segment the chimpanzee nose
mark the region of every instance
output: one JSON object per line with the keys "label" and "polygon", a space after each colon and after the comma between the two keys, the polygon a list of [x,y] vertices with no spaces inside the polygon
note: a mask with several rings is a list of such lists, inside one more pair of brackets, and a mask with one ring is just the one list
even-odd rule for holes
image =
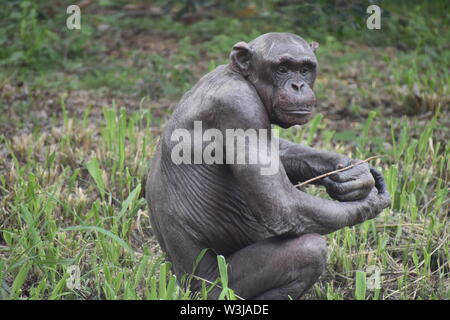
{"label": "chimpanzee nose", "polygon": [[292,85],[291,85],[294,91],[298,92],[299,91],[303,88],[304,84],[305,83],[302,82],[298,83],[292,83]]}

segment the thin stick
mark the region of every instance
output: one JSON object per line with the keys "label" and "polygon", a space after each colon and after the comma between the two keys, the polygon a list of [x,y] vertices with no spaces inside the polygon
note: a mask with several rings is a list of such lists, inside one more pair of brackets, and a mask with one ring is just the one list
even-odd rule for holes
{"label": "thin stick", "polygon": [[353,164],[346,167],[329,172],[313,178],[301,183],[294,186],[295,187],[300,187],[310,183],[314,181],[318,180],[336,173],[341,172],[347,170],[356,166],[374,159],[382,157],[380,156],[382,155],[377,155],[368,158],[364,160],[361,160]]}

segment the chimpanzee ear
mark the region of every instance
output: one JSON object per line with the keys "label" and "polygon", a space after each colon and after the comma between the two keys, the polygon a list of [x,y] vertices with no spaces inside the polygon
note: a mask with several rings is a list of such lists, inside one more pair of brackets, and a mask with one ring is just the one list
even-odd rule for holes
{"label": "chimpanzee ear", "polygon": [[252,54],[251,49],[246,42],[241,41],[234,45],[230,55],[231,65],[235,70],[240,72],[244,76],[248,76],[249,72],[251,56]]}
{"label": "chimpanzee ear", "polygon": [[311,41],[310,46],[313,51],[314,53],[319,46],[319,43],[317,42],[312,42]]}

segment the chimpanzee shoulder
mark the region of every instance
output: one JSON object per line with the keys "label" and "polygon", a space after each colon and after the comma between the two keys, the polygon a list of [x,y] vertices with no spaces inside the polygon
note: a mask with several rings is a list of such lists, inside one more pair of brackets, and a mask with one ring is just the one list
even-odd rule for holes
{"label": "chimpanzee shoulder", "polygon": [[[242,127],[250,125],[264,126],[269,124],[269,120],[263,104],[255,88],[249,81],[240,74],[234,71],[227,65],[221,65],[200,79],[196,85],[192,88],[187,96],[183,98],[185,104],[195,109],[198,113],[196,117],[200,120],[206,121],[211,120],[218,121],[220,118],[220,123],[233,123]],[[193,99],[198,103],[191,103]]]}

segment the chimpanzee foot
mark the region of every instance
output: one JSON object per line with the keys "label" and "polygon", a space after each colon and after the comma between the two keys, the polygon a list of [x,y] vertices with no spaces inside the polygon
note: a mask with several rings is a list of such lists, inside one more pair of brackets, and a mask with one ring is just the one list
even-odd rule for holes
{"label": "chimpanzee foot", "polygon": [[[326,241],[319,235],[313,233],[291,238],[279,237],[273,237],[253,244],[235,253],[226,259],[229,266],[229,287],[233,289],[237,295],[246,299],[298,299],[314,284],[325,269],[327,257]],[[214,296],[219,294],[221,290],[217,290],[209,297],[214,299]],[[214,281],[214,275],[207,277]]]}

